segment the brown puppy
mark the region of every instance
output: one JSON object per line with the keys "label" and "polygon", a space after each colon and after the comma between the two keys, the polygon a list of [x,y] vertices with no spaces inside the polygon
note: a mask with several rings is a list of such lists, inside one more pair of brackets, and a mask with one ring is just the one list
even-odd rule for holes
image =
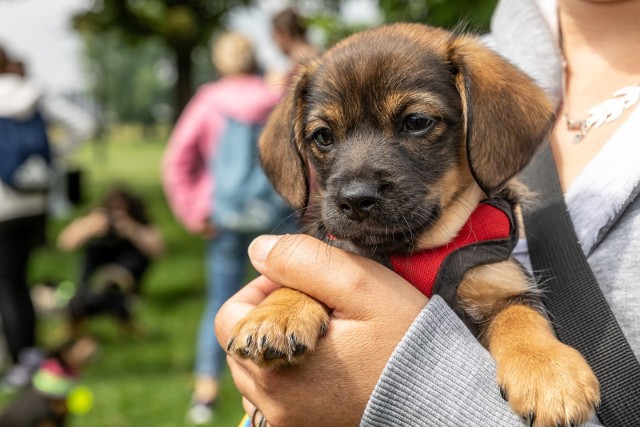
{"label": "brown puppy", "polygon": [[[484,199],[506,200],[512,208],[518,200],[510,179],[527,164],[555,122],[553,108],[542,91],[520,71],[471,37],[415,24],[397,24],[364,32],[346,39],[300,71],[287,96],[270,119],[261,140],[261,153],[266,171],[276,188],[294,208],[304,210],[310,234],[389,265],[390,254],[406,254],[445,247],[455,239]],[[534,284],[507,252],[504,259],[477,263],[461,275],[451,303],[470,324],[497,362],[498,380],[515,412],[541,427],[587,422],[599,400],[598,382],[580,353],[556,340],[551,325],[538,307]],[[237,326],[227,347],[232,356],[251,359],[263,367],[299,363],[328,329],[328,309],[302,293],[283,288],[270,296]]]}

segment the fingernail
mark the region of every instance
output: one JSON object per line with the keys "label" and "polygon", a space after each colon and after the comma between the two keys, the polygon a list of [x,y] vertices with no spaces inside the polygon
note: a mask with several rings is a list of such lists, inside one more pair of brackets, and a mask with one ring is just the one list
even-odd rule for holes
{"label": "fingernail", "polygon": [[252,260],[261,262],[266,260],[270,252],[281,236],[269,235],[262,235],[253,240],[248,249],[249,256]]}

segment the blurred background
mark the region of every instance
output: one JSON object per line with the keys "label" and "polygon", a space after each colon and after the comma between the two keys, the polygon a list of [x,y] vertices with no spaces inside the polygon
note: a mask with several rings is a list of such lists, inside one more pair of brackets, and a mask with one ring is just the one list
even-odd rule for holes
{"label": "blurred background", "polygon": [[[160,172],[161,157],[175,120],[201,84],[218,78],[211,64],[211,42],[221,30],[230,29],[243,33],[253,40],[261,69],[285,71],[292,65],[271,39],[271,17],[286,6],[295,6],[307,23],[309,41],[321,50],[353,32],[387,22],[412,21],[453,28],[462,20],[471,31],[486,32],[496,0],[303,0],[297,1],[271,0],[0,0],[0,45],[12,60],[22,63],[25,75],[45,94],[67,102],[83,112],[89,123],[77,141],[69,144],[67,132],[53,124],[50,132],[53,144],[67,145],[63,167],[73,178],[73,195],[66,206],[50,206],[47,244],[36,251],[29,264],[28,281],[33,290],[47,289],[43,301],[37,300],[37,342],[43,349],[54,348],[66,339],[68,326],[60,308],[74,291],[81,263],[79,251],[60,251],[55,244],[63,228],[98,204],[113,183],[125,183],[146,201],[148,215],[162,235],[167,248],[163,257],[152,264],[144,277],[135,309],[136,328],[127,329],[108,318],[96,318],[86,327],[98,344],[98,351],[84,371],[80,383],[89,390],[69,424],[76,427],[185,426],[184,415],[191,395],[194,347],[203,301],[204,286],[203,243],[200,237],[188,234],[174,219],[163,193]],[[227,373],[222,383],[222,400],[213,425],[236,426],[242,415],[241,401]],[[0,409],[15,398],[15,390],[1,389]],[[0,338],[0,374],[10,365]]]}

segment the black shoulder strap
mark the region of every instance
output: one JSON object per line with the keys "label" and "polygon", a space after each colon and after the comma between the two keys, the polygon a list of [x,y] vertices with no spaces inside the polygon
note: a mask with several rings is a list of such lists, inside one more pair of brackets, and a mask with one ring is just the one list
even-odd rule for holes
{"label": "black shoulder strap", "polygon": [[611,311],[580,246],[565,204],[550,147],[546,145],[521,175],[530,189],[539,195],[537,205],[524,212],[525,230],[534,271],[541,276],[540,281],[546,293],[546,305],[551,314],[558,337],[561,341],[579,350],[587,360],[600,382],[601,392],[600,418],[607,427],[618,427],[640,426],[640,366]]}

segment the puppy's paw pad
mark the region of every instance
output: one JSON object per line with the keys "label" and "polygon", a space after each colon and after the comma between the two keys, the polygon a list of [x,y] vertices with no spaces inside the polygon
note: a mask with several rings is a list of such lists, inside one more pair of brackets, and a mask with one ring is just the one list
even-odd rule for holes
{"label": "puppy's paw pad", "polygon": [[549,426],[553,427],[560,426],[580,425],[588,421],[593,415],[600,399],[598,381],[586,361],[576,350],[558,342],[550,348],[538,349],[511,355],[498,365],[498,381],[512,409],[525,420],[525,424],[539,427]]}

